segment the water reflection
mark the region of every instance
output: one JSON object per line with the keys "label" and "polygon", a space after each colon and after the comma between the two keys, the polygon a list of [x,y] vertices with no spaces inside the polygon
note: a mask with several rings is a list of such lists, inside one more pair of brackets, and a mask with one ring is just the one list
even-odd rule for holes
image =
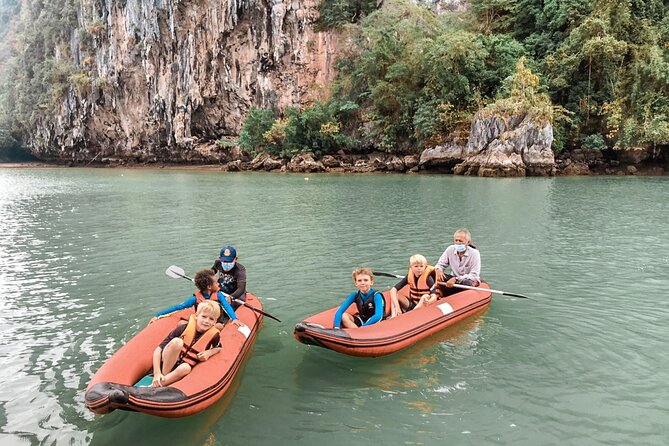
{"label": "water reflection", "polygon": [[[0,444],[109,444],[113,442],[152,444],[340,444],[347,439],[388,444],[507,444],[524,445],[569,443],[592,444],[665,444],[662,434],[669,402],[665,326],[669,311],[664,303],[669,245],[665,235],[669,183],[663,178],[509,179],[502,180],[432,176],[357,176],[313,175],[307,183],[301,176],[81,169],[0,170],[0,334],[13,342],[0,344],[0,364],[5,371],[0,388]],[[83,390],[94,371],[149,320],[155,310],[183,300],[193,292],[191,284],[166,278],[165,267],[176,263],[192,273],[211,264],[221,245],[234,242],[249,273],[249,286],[283,325],[267,319],[234,393],[205,413],[183,420],[165,420],[121,411],[97,418],[84,409]],[[350,271],[361,264],[388,271],[405,272],[409,255],[420,252],[434,262],[460,226],[470,227],[482,251],[483,275],[494,288],[531,295],[537,302],[496,296],[486,313],[470,318],[396,355],[379,359],[351,358],[299,344],[292,338],[293,323],[340,302],[351,289]],[[220,197],[220,208],[211,216],[211,197]],[[394,284],[378,279],[378,289]]]}

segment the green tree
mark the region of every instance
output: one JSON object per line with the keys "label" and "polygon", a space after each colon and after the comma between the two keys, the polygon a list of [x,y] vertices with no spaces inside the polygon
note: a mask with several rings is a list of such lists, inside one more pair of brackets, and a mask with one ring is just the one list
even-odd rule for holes
{"label": "green tree", "polygon": [[270,130],[275,120],[273,113],[270,110],[257,108],[253,107],[249,112],[244,121],[243,127],[239,137],[238,144],[252,153],[256,154],[261,150],[266,147],[267,143],[264,134]]}
{"label": "green tree", "polygon": [[556,111],[548,95],[541,92],[539,76],[534,73],[525,66],[526,57],[521,57],[517,63],[515,72],[510,79],[510,94],[507,98],[500,99],[484,109],[489,113],[506,116],[521,115],[527,114],[541,122],[552,122],[556,117]]}
{"label": "green tree", "polygon": [[320,156],[340,150],[353,148],[358,142],[354,139],[341,132],[341,117],[353,111],[348,103],[341,106],[337,102],[331,101],[327,103],[316,102],[301,112],[295,109],[288,109],[286,115],[287,123],[285,129],[285,137],[282,154],[288,157],[298,153],[308,151]]}
{"label": "green tree", "polygon": [[476,26],[480,32],[484,35],[503,33],[509,32],[513,29],[514,19],[516,11],[516,0],[470,0],[470,8],[476,19]]}
{"label": "green tree", "polygon": [[318,23],[319,27],[324,29],[335,27],[348,23],[354,23],[370,13],[376,9],[378,5],[376,0],[322,0],[319,6],[320,17]]}
{"label": "green tree", "polygon": [[553,52],[570,33],[580,23],[591,13],[593,3],[580,0],[519,0],[516,4],[514,19],[514,36],[525,45],[528,55],[537,60],[541,60],[549,54]]}

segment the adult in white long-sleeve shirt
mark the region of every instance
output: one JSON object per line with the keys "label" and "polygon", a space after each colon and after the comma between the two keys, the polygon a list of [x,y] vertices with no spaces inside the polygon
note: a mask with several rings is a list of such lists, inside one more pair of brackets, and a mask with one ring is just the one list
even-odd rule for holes
{"label": "adult in white long-sleeve shirt", "polygon": [[[461,290],[452,286],[456,283],[471,286],[478,286],[480,282],[481,261],[479,251],[470,245],[471,241],[471,235],[468,229],[462,228],[455,232],[454,237],[454,244],[447,247],[437,263],[435,267],[436,278],[438,282],[445,282],[445,287],[440,285],[439,289],[442,295],[447,295]],[[445,274],[444,271],[447,266],[451,268],[452,274]]]}

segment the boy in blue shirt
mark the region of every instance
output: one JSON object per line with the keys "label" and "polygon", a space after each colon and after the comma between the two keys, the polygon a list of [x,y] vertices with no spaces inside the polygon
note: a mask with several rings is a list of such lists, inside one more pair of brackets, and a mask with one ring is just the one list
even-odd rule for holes
{"label": "boy in blue shirt", "polygon": [[[371,325],[379,321],[383,318],[384,310],[384,300],[382,294],[372,288],[374,281],[374,277],[370,268],[358,268],[352,272],[353,281],[358,291],[351,293],[336,312],[334,320],[334,329],[340,329],[342,324],[346,328],[353,328]],[[352,303],[356,303],[358,313],[354,315],[345,312]]]}
{"label": "boy in blue shirt", "polygon": [[231,319],[233,324],[240,326],[244,324],[238,319],[234,311],[223,294],[220,290],[218,282],[214,273],[211,269],[207,269],[197,272],[194,279],[195,284],[198,289],[193,296],[181,303],[159,312],[150,320],[150,323],[156,320],[160,317],[185,308],[194,307],[201,302],[209,300],[217,301],[223,309],[216,325],[219,330],[222,329],[227,319],[226,315]]}

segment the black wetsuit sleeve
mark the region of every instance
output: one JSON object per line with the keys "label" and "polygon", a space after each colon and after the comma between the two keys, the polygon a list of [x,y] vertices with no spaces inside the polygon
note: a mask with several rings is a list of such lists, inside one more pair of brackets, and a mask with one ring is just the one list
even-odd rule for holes
{"label": "black wetsuit sleeve", "polygon": [[246,270],[244,266],[237,263],[235,270],[236,285],[236,289],[231,295],[231,299],[238,299],[246,293]]}
{"label": "black wetsuit sleeve", "polygon": [[398,282],[394,287],[398,292],[400,290],[409,283],[406,276]]}
{"label": "black wetsuit sleeve", "polygon": [[182,335],[186,328],[187,324],[183,324],[178,326],[168,334],[168,336],[161,342],[159,346],[161,350],[165,348],[168,343],[173,339]]}

